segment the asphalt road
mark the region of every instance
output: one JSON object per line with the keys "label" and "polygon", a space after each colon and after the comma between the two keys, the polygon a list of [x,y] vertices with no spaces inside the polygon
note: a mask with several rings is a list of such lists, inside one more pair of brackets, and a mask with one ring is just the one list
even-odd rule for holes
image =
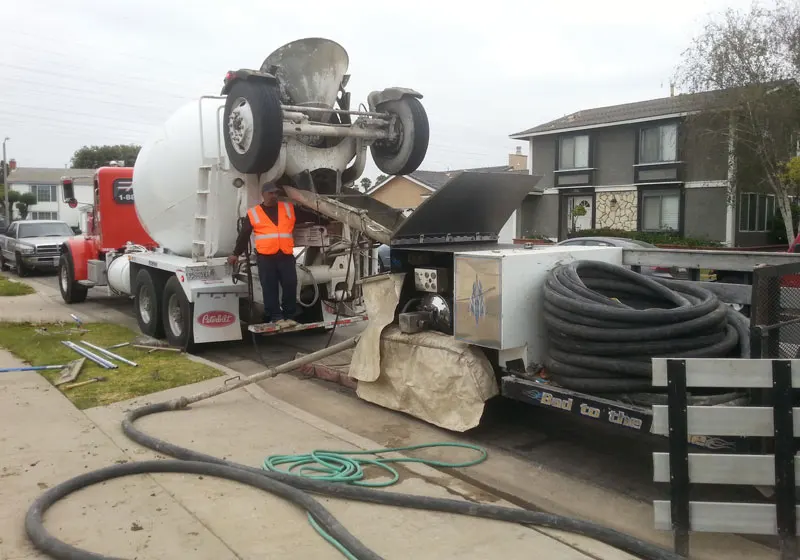
{"label": "asphalt road", "polygon": [[[500,449],[529,463],[532,469],[547,469],[641,502],[651,503],[654,499],[669,499],[667,487],[652,482],[652,452],[667,451],[666,440],[652,436],[638,436],[610,426],[592,423],[568,414],[543,409],[504,399],[498,398],[488,404],[481,426],[464,435],[468,441],[493,449]],[[329,337],[327,333],[296,333],[231,343],[214,344],[201,351],[200,356],[249,376],[267,367],[277,365],[295,358],[298,352],[308,353],[326,346]],[[693,490],[693,500],[764,500],[754,488],[706,487]],[[315,404],[308,402],[309,396],[292,389],[276,396],[300,408],[319,414],[319,398]],[[303,383],[313,383],[315,390],[326,390],[332,399],[346,398],[362,403],[350,390],[334,384],[314,379]],[[105,304],[133,318],[132,304],[129,300],[117,298],[109,299],[101,293],[90,293],[90,301]],[[358,333],[363,326],[355,325],[335,331],[332,344]],[[27,280],[57,289],[56,276],[38,274]],[[406,416],[402,422],[422,423]]]}

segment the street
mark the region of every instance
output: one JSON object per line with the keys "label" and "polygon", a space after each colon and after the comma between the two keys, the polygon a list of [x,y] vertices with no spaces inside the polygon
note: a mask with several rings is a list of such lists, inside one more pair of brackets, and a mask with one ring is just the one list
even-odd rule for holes
{"label": "street", "polygon": [[[350,388],[297,374],[281,376],[259,383],[263,389],[283,401],[387,447],[403,446],[438,441],[464,441],[484,446],[492,459],[481,465],[448,473],[518,505],[592,520],[670,547],[671,535],[652,530],[652,499],[668,499],[668,490],[652,483],[652,452],[666,450],[666,439],[636,437],[606,425],[589,425],[571,415],[546,410],[499,398],[488,404],[481,426],[465,434],[450,433],[407,416],[360,400]],[[202,349],[197,355],[246,376],[294,359],[298,352],[306,353],[325,347],[329,333],[297,333],[218,344]],[[90,292],[87,302],[69,307],[71,311],[83,319],[121,322],[138,332],[131,301],[121,298],[110,299],[97,289]],[[731,489],[700,488],[693,499],[722,500],[742,499],[757,500],[761,497],[754,488]],[[56,276],[39,274],[25,279],[55,302],[61,302]],[[704,534],[694,536],[698,558],[715,558],[720,552],[718,538]],[[338,328],[330,342],[335,343],[357,334],[363,325]],[[728,536],[730,546],[741,548],[743,542],[756,546],[752,540]]]}

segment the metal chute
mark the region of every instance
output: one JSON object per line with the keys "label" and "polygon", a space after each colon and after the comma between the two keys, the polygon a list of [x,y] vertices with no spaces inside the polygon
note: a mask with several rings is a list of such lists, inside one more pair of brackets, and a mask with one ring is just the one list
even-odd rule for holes
{"label": "metal chute", "polygon": [[326,108],[333,108],[336,101],[340,86],[348,68],[349,58],[345,49],[336,42],[322,38],[306,38],[291,42],[277,49],[266,58],[261,67],[261,71],[274,74],[280,81],[283,92],[289,96],[292,105]]}

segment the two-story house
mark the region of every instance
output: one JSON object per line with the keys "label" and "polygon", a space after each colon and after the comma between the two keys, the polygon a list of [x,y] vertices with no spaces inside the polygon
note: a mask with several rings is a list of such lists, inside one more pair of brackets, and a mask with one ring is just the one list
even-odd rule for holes
{"label": "two-story house", "polygon": [[[750,246],[768,244],[768,223],[776,211],[774,197],[762,189],[738,185],[739,192],[730,195],[729,185],[736,184],[736,148],[728,141],[729,134],[703,134],[710,127],[728,127],[728,114],[723,113],[703,119],[714,92],[682,95],[580,111],[512,135],[512,139],[528,141],[532,172],[543,176],[540,186],[544,189],[542,194],[527,197],[520,218],[520,233],[523,237],[536,235],[564,239],[575,230],[607,228],[626,231],[674,232],[686,237],[724,242],[728,245]],[[583,206],[584,212],[572,211],[577,206]],[[735,197],[736,205],[727,203]]]}
{"label": "two-story house", "polygon": [[[21,193],[33,193],[36,197],[36,203],[28,207],[28,219],[62,220],[72,227],[86,232],[86,213],[93,201],[93,177],[96,170],[88,169],[37,168],[17,167],[15,163],[9,175],[9,189]],[[77,208],[71,208],[63,198],[63,194],[60,186],[62,176],[74,176],[75,191],[77,199],[80,204]]]}

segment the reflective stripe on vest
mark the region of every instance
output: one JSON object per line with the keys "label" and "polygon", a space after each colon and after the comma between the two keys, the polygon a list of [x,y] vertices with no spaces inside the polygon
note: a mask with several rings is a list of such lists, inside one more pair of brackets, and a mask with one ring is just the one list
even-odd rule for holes
{"label": "reflective stripe on vest", "polygon": [[256,253],[269,255],[279,253],[292,254],[294,248],[293,231],[295,220],[293,208],[290,203],[282,202],[278,208],[278,224],[273,223],[265,211],[260,205],[249,209],[247,213],[253,230]]}

